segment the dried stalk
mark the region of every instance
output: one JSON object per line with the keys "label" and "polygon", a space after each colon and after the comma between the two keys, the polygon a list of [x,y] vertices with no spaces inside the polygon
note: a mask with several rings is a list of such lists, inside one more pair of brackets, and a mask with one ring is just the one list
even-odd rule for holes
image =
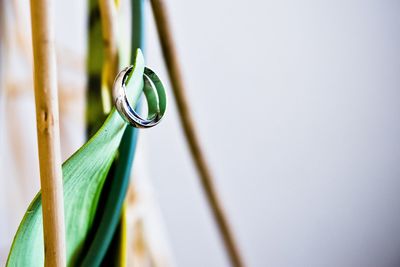
{"label": "dried stalk", "polygon": [[239,250],[235,242],[233,234],[230,228],[220,200],[217,193],[210,170],[208,166],[198,138],[193,119],[189,108],[188,99],[186,95],[177,55],[174,44],[172,33],[170,28],[164,1],[160,0],[151,0],[152,7],[159,37],[164,58],[176,101],[181,123],[195,164],[201,179],[201,183],[206,194],[208,201],[217,224],[232,265],[239,267],[244,266],[243,260],[240,255]]}
{"label": "dried stalk", "polygon": [[[105,58],[102,71],[102,94],[103,102],[105,113],[108,113],[111,109],[111,90],[114,79],[118,71],[117,43],[117,14],[115,2],[114,0],[99,0],[99,5],[101,22],[102,26],[102,35],[103,39],[104,51]],[[105,89],[103,85],[108,85]]]}
{"label": "dried stalk", "polygon": [[31,8],[31,18],[34,70],[34,81],[36,112],[38,143],[40,172],[42,203],[45,266],[58,267],[62,267],[66,266],[66,256],[63,193],[61,162],[59,125],[56,64],[54,40],[53,0],[31,0],[30,4]]}

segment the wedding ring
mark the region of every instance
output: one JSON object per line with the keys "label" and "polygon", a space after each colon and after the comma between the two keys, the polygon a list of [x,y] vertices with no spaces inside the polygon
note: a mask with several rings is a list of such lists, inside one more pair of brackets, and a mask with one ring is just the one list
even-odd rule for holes
{"label": "wedding ring", "polygon": [[147,119],[142,118],[131,106],[127,97],[126,90],[126,83],[129,76],[133,69],[133,66],[128,66],[118,73],[113,86],[113,96],[116,108],[123,119],[134,127],[139,128],[151,128],[159,123],[166,109],[166,97],[164,88],[160,80],[152,70],[145,68],[143,76],[143,91],[147,100],[148,110],[148,115]]}

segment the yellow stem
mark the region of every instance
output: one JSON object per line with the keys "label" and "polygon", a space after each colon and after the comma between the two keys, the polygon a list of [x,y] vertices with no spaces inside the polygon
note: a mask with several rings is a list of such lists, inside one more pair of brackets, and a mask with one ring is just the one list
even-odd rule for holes
{"label": "yellow stem", "polygon": [[63,189],[62,178],[59,125],[56,63],[54,41],[53,0],[31,0],[30,4],[31,8],[32,36],[34,68],[34,81],[36,112],[39,158],[42,202],[45,267],[66,267],[65,227],[64,222]]}

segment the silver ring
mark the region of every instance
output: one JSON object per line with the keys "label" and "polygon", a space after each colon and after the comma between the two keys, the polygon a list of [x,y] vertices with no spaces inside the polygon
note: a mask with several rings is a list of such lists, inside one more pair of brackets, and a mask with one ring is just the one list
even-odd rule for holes
{"label": "silver ring", "polygon": [[[142,118],[131,106],[128,100],[126,93],[126,82],[128,77],[130,73],[133,69],[133,66],[128,66],[119,72],[114,82],[113,89],[113,96],[115,103],[116,108],[119,113],[124,120],[129,123],[133,126],[137,128],[150,128],[156,125],[160,122],[162,116],[157,112],[148,118],[146,119]],[[150,78],[145,74],[143,74],[144,86],[152,84]]]}

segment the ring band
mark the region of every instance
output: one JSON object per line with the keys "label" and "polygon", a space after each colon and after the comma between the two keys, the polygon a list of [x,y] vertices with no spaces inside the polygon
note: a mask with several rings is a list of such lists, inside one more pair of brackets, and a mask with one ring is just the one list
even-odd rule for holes
{"label": "ring band", "polygon": [[165,92],[160,80],[152,70],[145,68],[143,76],[144,83],[143,84],[143,89],[148,105],[148,118],[146,119],[142,118],[131,106],[126,95],[126,82],[134,66],[128,66],[118,73],[113,86],[113,96],[116,108],[122,118],[136,128],[151,128],[159,123],[165,111]]}

